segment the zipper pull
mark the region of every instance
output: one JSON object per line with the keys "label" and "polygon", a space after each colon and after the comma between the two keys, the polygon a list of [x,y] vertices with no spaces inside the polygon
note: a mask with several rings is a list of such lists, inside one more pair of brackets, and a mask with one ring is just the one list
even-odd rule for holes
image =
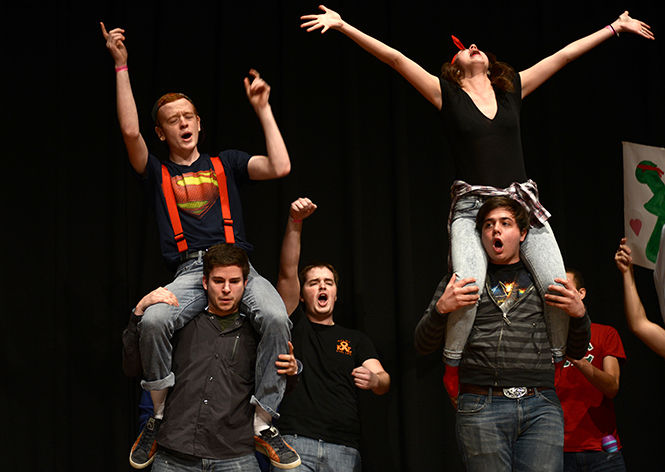
{"label": "zipper pull", "polygon": [[511,325],[511,321],[508,318],[506,313],[503,313],[503,319],[506,323],[506,324],[510,326]]}
{"label": "zipper pull", "polygon": [[239,340],[240,334],[237,334],[235,339],[232,351],[231,361],[233,361],[235,360],[235,356]]}

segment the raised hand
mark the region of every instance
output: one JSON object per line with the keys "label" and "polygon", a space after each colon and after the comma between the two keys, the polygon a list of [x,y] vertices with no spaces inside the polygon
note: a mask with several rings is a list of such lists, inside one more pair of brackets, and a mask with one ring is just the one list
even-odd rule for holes
{"label": "raised hand", "polygon": [[257,110],[268,105],[268,103],[270,92],[270,87],[260,76],[259,72],[254,69],[249,69],[249,75],[252,76],[252,81],[247,77],[244,78],[244,82],[246,93],[251,105]]}
{"label": "raised hand", "polygon": [[316,15],[314,14],[301,16],[301,20],[306,21],[301,24],[301,28],[307,28],[307,33],[321,28],[322,35],[329,29],[337,29],[344,25],[340,15],[334,11],[325,7],[324,5],[319,5],[320,10],[324,11],[324,13]]}
{"label": "raised hand", "polygon": [[312,202],[309,198],[299,198],[291,204],[289,213],[292,220],[297,221],[301,221],[308,217],[317,209],[317,205]]}
{"label": "raised hand", "polygon": [[621,239],[619,247],[615,254],[615,262],[619,270],[623,273],[625,273],[631,269],[632,265],[632,261],[631,250],[627,243],[627,239],[625,237]]}
{"label": "raised hand", "polygon": [[436,309],[440,314],[450,313],[462,307],[472,305],[478,301],[479,297],[478,293],[479,289],[477,285],[471,285],[476,282],[476,278],[468,278],[457,280],[457,274],[453,274],[444,292],[436,303]]}
{"label": "raised hand", "polygon": [[579,318],[583,317],[586,311],[579,292],[571,281],[567,279],[555,278],[554,281],[560,285],[549,285],[548,290],[557,293],[553,294],[549,293],[545,294],[545,300],[547,304],[561,309],[569,315],[569,316]]}
{"label": "raised hand", "polygon": [[627,32],[636,34],[647,39],[656,39],[652,31],[651,32],[651,27],[642,21],[631,18],[628,11],[624,11],[617,20],[612,23],[612,26],[617,33]]}
{"label": "raised hand", "polygon": [[279,354],[278,359],[275,363],[278,370],[277,371],[278,374],[292,375],[297,375],[298,369],[297,362],[293,353],[294,349],[292,344],[289,340],[288,344],[289,348],[289,354]]}
{"label": "raised hand", "polygon": [[124,44],[125,37],[124,34],[125,30],[121,28],[114,28],[108,33],[103,22],[100,22],[101,31],[106,42],[106,46],[114,59],[116,67],[127,65],[127,59],[128,55],[127,50]]}

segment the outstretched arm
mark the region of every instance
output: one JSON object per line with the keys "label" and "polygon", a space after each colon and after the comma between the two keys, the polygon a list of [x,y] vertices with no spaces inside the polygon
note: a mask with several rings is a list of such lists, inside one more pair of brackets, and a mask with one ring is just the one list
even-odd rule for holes
{"label": "outstretched arm", "polygon": [[374,358],[371,358],[364,361],[362,365],[353,369],[352,374],[356,387],[365,390],[371,390],[378,395],[382,395],[388,392],[390,385],[390,376],[383,368],[379,360]]}
{"label": "outstretched arm", "polygon": [[301,16],[302,23],[301,28],[306,28],[308,32],[321,29],[321,33],[325,33],[328,29],[334,29],[344,34],[365,50],[394,69],[410,83],[429,101],[439,110],[442,105],[440,83],[437,77],[429,73],[419,65],[396,50],[357,29],[344,21],[338,13],[320,4],[319,8],[325,13],[316,15],[305,15]]}
{"label": "outstretched arm", "polygon": [[630,17],[627,10],[619,18],[606,27],[585,37],[571,43],[552,55],[542,60],[530,68],[520,72],[520,76],[522,84],[522,97],[527,96],[567,64],[594,48],[615,34],[628,33],[633,33],[648,39],[655,39],[650,26],[643,22]]}
{"label": "outstretched arm", "polygon": [[607,356],[603,358],[603,366],[602,370],[597,368],[585,359],[570,359],[570,362],[583,374],[585,378],[605,396],[611,399],[617,395],[619,389],[620,369],[619,363],[617,358],[613,356]]}
{"label": "outstretched arm", "polygon": [[128,54],[124,42],[124,29],[116,28],[107,33],[104,23],[100,22],[101,31],[106,42],[106,46],[115,62],[116,76],[117,113],[122,135],[127,149],[130,163],[137,173],[143,174],[147,165],[148,149],[140,132],[138,114],[131,87],[127,65]]}
{"label": "outstretched arm", "polygon": [[300,285],[298,277],[298,267],[300,255],[301,245],[302,221],[313,213],[317,207],[309,198],[299,198],[291,204],[289,217],[282,245],[280,257],[280,265],[277,286],[277,290],[283,301],[289,316],[296,308],[300,299]]}
{"label": "outstretched arm", "polygon": [[665,359],[665,330],[659,325],[648,320],[644,307],[641,301],[637,289],[633,269],[631,250],[626,243],[628,242],[625,237],[621,239],[620,245],[615,255],[615,262],[623,277],[624,293],[624,306],[627,323],[632,332],[653,351]]}
{"label": "outstretched arm", "polygon": [[244,77],[244,85],[248,98],[258,117],[264,132],[266,144],[267,155],[258,155],[252,156],[248,164],[249,177],[253,180],[266,180],[280,178],[289,174],[291,168],[289,155],[280,131],[276,123],[269,101],[270,87],[260,76],[257,70],[250,69],[249,74],[254,78],[250,81],[248,77]]}

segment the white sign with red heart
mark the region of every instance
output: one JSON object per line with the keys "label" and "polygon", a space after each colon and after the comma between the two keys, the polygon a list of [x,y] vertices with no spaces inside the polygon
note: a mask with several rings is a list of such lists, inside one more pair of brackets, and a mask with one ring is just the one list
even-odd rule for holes
{"label": "white sign with red heart", "polygon": [[654,269],[660,247],[661,231],[665,223],[665,148],[649,146],[627,142],[623,142],[624,198],[624,208],[625,234],[632,249],[633,263],[650,269]]}

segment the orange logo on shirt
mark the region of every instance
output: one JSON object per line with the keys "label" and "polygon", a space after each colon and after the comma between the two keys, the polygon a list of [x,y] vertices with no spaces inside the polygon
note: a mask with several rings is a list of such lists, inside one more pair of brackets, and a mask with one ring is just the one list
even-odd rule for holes
{"label": "orange logo on shirt", "polygon": [[348,340],[338,340],[337,343],[337,347],[336,352],[348,355],[352,355],[352,350]]}

